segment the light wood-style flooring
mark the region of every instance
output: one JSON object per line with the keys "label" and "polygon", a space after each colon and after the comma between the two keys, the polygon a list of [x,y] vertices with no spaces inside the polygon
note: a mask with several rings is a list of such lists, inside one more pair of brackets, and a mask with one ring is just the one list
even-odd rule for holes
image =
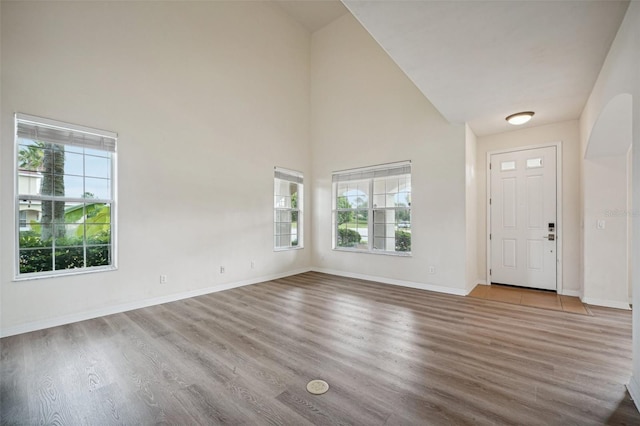
{"label": "light wood-style flooring", "polygon": [[[485,425],[559,425],[640,424],[640,416],[625,390],[631,367],[631,312],[592,307],[593,317],[436,293],[316,273],[307,273],[282,279],[2,339],[0,373],[0,415],[2,424],[65,424],[74,425],[145,424],[324,425],[341,424],[368,425],[439,425],[462,424]],[[307,381],[318,378],[328,381],[331,390],[316,397],[305,390]]]}
{"label": "light wood-style flooring", "polygon": [[479,298],[509,303],[568,312],[585,315],[592,315],[587,305],[584,305],[578,297],[559,295],[553,292],[514,287],[496,284],[489,285],[478,285],[470,292],[469,296]]}

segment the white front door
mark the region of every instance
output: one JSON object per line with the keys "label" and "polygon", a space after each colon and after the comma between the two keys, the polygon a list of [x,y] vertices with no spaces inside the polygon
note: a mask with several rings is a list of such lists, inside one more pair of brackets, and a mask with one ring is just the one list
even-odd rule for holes
{"label": "white front door", "polygon": [[491,260],[490,273],[491,283],[496,283],[551,290],[556,290],[557,251],[556,190],[556,147],[546,147],[490,155],[490,234]]}

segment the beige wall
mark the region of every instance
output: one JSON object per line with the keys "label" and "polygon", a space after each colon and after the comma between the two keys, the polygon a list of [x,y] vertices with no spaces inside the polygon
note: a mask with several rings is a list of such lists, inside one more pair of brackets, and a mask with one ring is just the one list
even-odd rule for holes
{"label": "beige wall", "polygon": [[554,124],[527,128],[500,134],[481,137],[477,139],[477,157],[476,170],[478,194],[478,224],[477,228],[478,254],[478,268],[480,277],[486,279],[487,252],[486,248],[487,242],[487,196],[486,189],[487,169],[486,165],[487,153],[491,151],[553,143],[562,141],[562,189],[563,263],[562,267],[563,275],[563,293],[568,294],[578,295],[581,288],[579,276],[580,266],[580,208],[579,197],[580,185],[579,162],[579,132],[577,120]]}
{"label": "beige wall", "polygon": [[[309,179],[309,33],[269,2],[2,2],[2,126],[0,156],[1,235],[0,244],[2,253],[0,283],[2,332],[54,320],[69,320],[159,298],[306,269],[310,266],[310,249],[273,252],[273,166],[302,170]],[[13,112],[20,112],[118,132],[118,228],[119,267],[118,271],[17,282],[13,282],[15,233],[13,198]],[[159,274],[168,276],[168,283],[159,285]],[[227,269],[224,275],[219,274],[221,264]]]}
{"label": "beige wall", "polygon": [[[585,152],[592,132],[599,117],[613,99],[622,94],[632,95],[632,129],[633,207],[630,213],[632,217],[632,280],[633,314],[633,374],[627,387],[640,410],[640,308],[640,246],[640,175],[640,81],[638,77],[640,73],[640,2],[631,2],[622,24],[614,41],[580,119],[580,133],[582,152]],[[587,166],[582,168],[585,180],[589,179]]]}
{"label": "beige wall", "polygon": [[[465,127],[449,125],[379,46],[351,15],[346,15],[312,35],[311,78],[311,115],[313,192],[313,263],[318,269],[352,275],[372,277],[392,282],[463,294],[466,290],[464,257],[465,249]],[[331,194],[331,172],[340,170],[403,160],[412,160],[412,257],[405,257],[337,251],[332,250]],[[435,274],[428,274],[429,265],[435,266]]]}
{"label": "beige wall", "polygon": [[477,240],[478,230],[478,196],[476,171],[477,157],[477,137],[468,125],[465,125],[465,171],[466,179],[465,183],[466,235],[466,281],[467,291],[471,291],[477,284],[483,282],[484,278],[479,275],[478,264],[478,245]]}

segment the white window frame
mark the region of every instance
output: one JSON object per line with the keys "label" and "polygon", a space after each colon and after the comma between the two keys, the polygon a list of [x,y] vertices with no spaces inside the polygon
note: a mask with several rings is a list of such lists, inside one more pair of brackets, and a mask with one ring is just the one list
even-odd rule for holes
{"label": "white window frame", "polygon": [[[46,118],[16,112],[14,116],[14,155],[13,159],[14,169],[14,204],[15,210],[14,225],[15,229],[14,268],[14,281],[19,281],[109,271],[117,269],[117,152],[117,133],[63,122]],[[18,162],[20,138],[35,139],[31,134],[35,135],[38,131],[51,132],[48,136],[38,137],[38,139],[61,145],[72,145],[110,152],[110,175],[111,197],[107,199],[94,199],[95,203],[110,203],[110,246],[111,260],[110,264],[105,265],[37,272],[20,273],[20,201],[25,200],[40,203],[44,201],[58,201],[84,203],[88,200],[84,198],[49,195],[27,195],[19,193],[19,169]],[[87,244],[83,240],[83,248],[86,254]],[[55,238],[51,249],[55,254]]]}
{"label": "white window frame", "polygon": [[[380,210],[409,210],[410,217],[412,208],[411,203],[406,207],[380,207],[374,206],[374,182],[376,178],[408,175],[411,181],[411,161],[403,161],[401,162],[391,163],[360,168],[337,171],[332,173],[332,246],[333,250],[340,251],[355,252],[409,257],[413,255],[411,251],[389,251],[374,248],[374,231],[375,211]],[[338,246],[338,214],[344,211],[365,210],[363,209],[338,209],[338,184],[341,182],[362,182],[368,185],[369,190],[367,212],[367,229],[368,235],[367,248],[355,248]],[[411,219],[408,226],[411,227]]]}
{"label": "white window frame", "polygon": [[[297,171],[280,167],[274,167],[274,206],[274,218],[273,237],[274,251],[282,251],[304,249],[304,216],[303,212],[304,204],[304,178],[302,172]],[[278,223],[279,213],[284,211],[291,213],[297,212],[298,219],[296,233],[297,245],[292,245],[290,240],[288,246],[278,246],[277,243],[281,237],[278,230]],[[297,184],[298,188],[297,192],[298,196],[296,208],[286,206],[281,204],[278,198],[279,194],[276,194],[276,188],[278,180]]]}

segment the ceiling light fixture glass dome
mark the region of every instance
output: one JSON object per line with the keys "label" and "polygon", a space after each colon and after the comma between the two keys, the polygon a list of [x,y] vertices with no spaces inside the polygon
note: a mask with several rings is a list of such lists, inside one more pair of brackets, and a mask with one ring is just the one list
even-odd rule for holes
{"label": "ceiling light fixture glass dome", "polygon": [[526,111],[524,112],[520,112],[510,115],[505,118],[507,122],[508,122],[513,125],[520,125],[524,124],[530,120],[533,117],[534,113],[533,111]]}

